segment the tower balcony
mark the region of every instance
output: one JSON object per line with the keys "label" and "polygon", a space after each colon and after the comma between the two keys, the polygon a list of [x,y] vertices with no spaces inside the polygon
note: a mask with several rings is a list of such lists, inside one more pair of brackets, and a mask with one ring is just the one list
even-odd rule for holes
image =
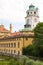
{"label": "tower balcony", "polygon": [[26,23],[24,26],[24,28],[31,28],[31,25]]}

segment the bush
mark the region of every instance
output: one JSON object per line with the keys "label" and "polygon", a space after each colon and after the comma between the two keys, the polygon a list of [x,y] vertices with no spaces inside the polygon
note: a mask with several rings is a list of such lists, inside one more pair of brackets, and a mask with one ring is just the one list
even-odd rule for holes
{"label": "bush", "polygon": [[16,65],[16,61],[14,59],[10,59],[9,61],[9,65]]}

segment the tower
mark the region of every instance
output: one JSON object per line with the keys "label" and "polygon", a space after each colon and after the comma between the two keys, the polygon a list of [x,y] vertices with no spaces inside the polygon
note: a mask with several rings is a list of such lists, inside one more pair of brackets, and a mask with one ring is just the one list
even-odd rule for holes
{"label": "tower", "polygon": [[38,8],[35,8],[35,6],[31,4],[29,7],[29,10],[26,11],[27,16],[25,18],[26,22],[24,26],[25,29],[28,29],[33,30],[35,26],[36,26],[39,21],[39,19]]}
{"label": "tower", "polygon": [[10,22],[10,34],[12,31],[12,24]]}

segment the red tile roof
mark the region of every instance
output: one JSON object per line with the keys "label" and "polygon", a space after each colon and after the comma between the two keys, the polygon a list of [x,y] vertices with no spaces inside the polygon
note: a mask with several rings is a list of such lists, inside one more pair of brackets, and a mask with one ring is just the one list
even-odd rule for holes
{"label": "red tile roof", "polygon": [[[5,28],[4,25],[0,25],[0,32],[6,32],[4,33],[9,32],[11,32]],[[10,33],[10,36],[15,36],[20,34],[20,32],[13,32],[15,33]]]}
{"label": "red tile roof", "polygon": [[20,32],[15,32],[10,34],[12,35],[10,36],[15,36],[20,34]]}
{"label": "red tile roof", "polygon": [[4,29],[4,25],[0,25],[0,32],[9,32],[9,29],[8,31],[5,27]]}

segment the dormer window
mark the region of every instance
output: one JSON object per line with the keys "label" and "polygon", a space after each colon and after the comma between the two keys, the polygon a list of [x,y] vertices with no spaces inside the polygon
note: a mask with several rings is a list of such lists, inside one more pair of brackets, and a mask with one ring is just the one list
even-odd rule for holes
{"label": "dormer window", "polygon": [[36,14],[36,12],[33,13]]}

